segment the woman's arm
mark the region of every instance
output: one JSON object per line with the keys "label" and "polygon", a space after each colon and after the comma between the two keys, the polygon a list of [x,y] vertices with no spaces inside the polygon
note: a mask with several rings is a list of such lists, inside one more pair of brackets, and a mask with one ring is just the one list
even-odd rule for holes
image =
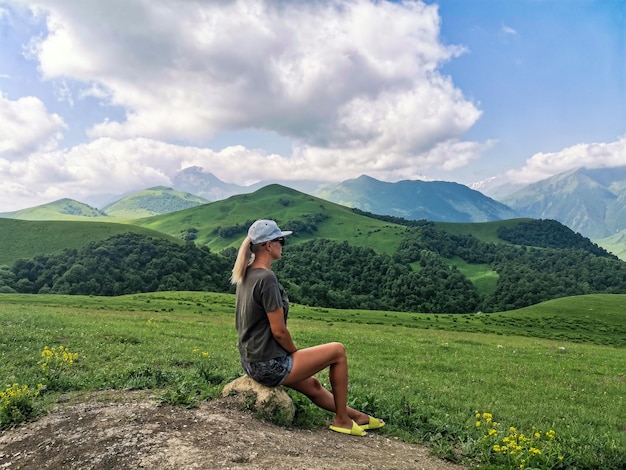
{"label": "woman's arm", "polygon": [[277,342],[290,354],[291,354],[298,350],[294,343],[290,333],[285,323],[283,306],[273,311],[267,313],[272,333]]}

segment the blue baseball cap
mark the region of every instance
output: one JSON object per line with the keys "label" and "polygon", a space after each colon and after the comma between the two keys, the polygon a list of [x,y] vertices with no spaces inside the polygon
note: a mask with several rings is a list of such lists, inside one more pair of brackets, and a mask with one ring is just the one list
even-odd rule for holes
{"label": "blue baseball cap", "polygon": [[252,244],[258,244],[273,240],[277,238],[288,236],[294,232],[290,231],[281,231],[276,222],[272,220],[265,220],[261,219],[254,222],[250,227],[248,231],[248,235],[250,238]]}

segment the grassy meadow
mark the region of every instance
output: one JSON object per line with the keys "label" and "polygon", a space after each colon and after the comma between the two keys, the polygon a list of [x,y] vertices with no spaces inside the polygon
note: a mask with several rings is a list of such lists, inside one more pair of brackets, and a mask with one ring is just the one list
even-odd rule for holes
{"label": "grassy meadow", "polygon": [[[289,325],[299,348],[337,340],[346,344],[350,362],[350,404],[385,419],[388,424],[381,432],[411,441],[427,443],[436,455],[483,468],[586,468],[621,469],[626,461],[626,295],[594,295],[561,299],[512,312],[468,315],[442,315],[324,309],[293,305]],[[226,294],[176,292],[107,297],[0,294],[0,393],[0,426],[12,424],[4,412],[11,403],[30,418],[45,410],[61,393],[109,389],[149,389],[162,401],[187,407],[218,395],[224,384],[240,375],[233,318],[234,296]],[[291,391],[297,410],[295,427],[326,427],[330,416]],[[322,372],[319,380],[328,385],[327,373]]]}
{"label": "grassy meadow", "polygon": [[180,239],[145,228],[118,223],[113,223],[108,219],[104,218],[87,221],[65,221],[57,220],[37,221],[0,218],[0,246],[12,248],[0,250],[0,265],[11,265],[20,258],[29,259],[39,254],[49,254],[68,248],[79,249],[91,242],[104,240],[115,235],[132,232],[156,238],[165,238],[176,243],[184,243]]}
{"label": "grassy meadow", "polygon": [[454,266],[469,279],[481,295],[487,295],[491,293],[495,290],[499,276],[497,272],[491,269],[491,267],[487,264],[475,264],[469,263],[458,257],[448,260],[449,265]]}

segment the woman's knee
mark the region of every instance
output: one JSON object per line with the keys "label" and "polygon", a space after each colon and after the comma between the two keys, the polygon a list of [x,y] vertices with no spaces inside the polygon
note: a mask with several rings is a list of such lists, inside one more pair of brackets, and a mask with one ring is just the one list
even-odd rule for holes
{"label": "woman's knee", "polygon": [[317,378],[313,377],[310,384],[310,392],[309,396],[314,399],[315,398],[320,396],[327,392],[327,390],[323,387],[321,383]]}
{"label": "woman's knee", "polygon": [[334,355],[339,359],[343,359],[347,358],[347,354],[345,346],[341,343],[337,342],[332,342],[334,343],[329,343],[333,348]]}
{"label": "woman's knee", "polygon": [[310,381],[310,386],[312,391],[314,392],[318,392],[323,388],[320,381],[315,377],[312,377]]}

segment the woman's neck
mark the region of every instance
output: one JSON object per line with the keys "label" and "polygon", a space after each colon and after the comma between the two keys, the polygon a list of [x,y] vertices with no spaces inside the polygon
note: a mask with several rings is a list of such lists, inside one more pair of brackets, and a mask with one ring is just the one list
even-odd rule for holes
{"label": "woman's neck", "polygon": [[262,269],[271,270],[270,266],[255,262],[253,262],[253,263],[249,265],[249,269]]}
{"label": "woman's neck", "polygon": [[250,267],[255,268],[260,268],[268,270],[271,270],[271,266],[275,259],[268,250],[260,250],[259,252],[254,254],[254,258],[250,264]]}
{"label": "woman's neck", "polygon": [[259,268],[268,270],[272,270],[271,269],[272,260],[268,257],[260,256],[259,257],[255,257],[255,258],[249,266],[250,269]]}

